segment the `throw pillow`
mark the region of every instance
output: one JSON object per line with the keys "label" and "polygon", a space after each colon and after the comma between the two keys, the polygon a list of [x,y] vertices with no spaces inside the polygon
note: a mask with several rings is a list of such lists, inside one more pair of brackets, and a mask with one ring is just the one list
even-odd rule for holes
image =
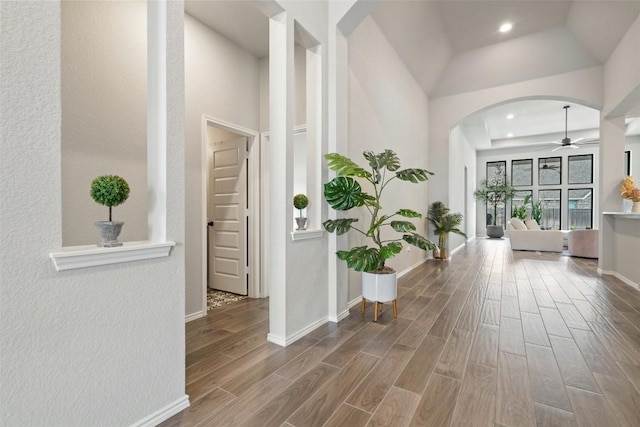
{"label": "throw pillow", "polygon": [[533,219],[529,219],[525,222],[527,229],[532,230],[540,230],[540,228],[536,220]]}
{"label": "throw pillow", "polygon": [[512,218],[511,218],[510,222],[513,229],[516,230],[527,230],[527,226],[518,218],[514,218],[516,217]]}

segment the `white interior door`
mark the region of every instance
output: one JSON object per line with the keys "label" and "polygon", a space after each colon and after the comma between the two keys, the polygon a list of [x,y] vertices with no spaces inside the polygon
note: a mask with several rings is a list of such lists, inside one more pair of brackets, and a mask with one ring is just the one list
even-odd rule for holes
{"label": "white interior door", "polygon": [[247,204],[246,137],[242,137],[219,142],[209,142],[209,154],[208,217],[208,287],[244,295],[247,295]]}

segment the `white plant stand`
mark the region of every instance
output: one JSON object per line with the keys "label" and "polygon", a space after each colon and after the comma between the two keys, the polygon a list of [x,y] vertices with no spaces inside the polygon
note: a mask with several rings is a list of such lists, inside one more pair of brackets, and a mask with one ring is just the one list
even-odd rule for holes
{"label": "white plant stand", "polygon": [[374,321],[377,322],[379,310],[384,302],[392,302],[394,318],[397,317],[397,273],[395,272],[388,274],[378,274],[362,272],[362,299],[361,312],[364,314],[366,306],[366,300],[374,301]]}

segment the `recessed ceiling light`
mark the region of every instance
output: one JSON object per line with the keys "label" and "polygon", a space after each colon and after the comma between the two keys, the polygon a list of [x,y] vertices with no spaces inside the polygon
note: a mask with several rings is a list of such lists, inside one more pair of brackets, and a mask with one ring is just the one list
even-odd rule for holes
{"label": "recessed ceiling light", "polygon": [[507,136],[508,138],[512,138],[514,136],[513,133],[508,133]]}
{"label": "recessed ceiling light", "polygon": [[499,31],[503,33],[509,32],[512,28],[513,27],[511,23],[505,23],[500,26]]}
{"label": "recessed ceiling light", "polygon": [[505,117],[509,120],[513,119],[514,118],[514,114],[510,114],[512,113],[509,114]]}

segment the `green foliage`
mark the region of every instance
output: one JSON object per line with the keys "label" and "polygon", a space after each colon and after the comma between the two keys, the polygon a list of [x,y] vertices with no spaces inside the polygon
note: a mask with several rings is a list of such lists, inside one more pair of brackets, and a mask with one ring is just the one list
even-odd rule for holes
{"label": "green foliage", "polygon": [[353,222],[357,222],[359,219],[349,218],[344,219],[328,220],[323,223],[324,228],[329,232],[333,232],[335,231],[337,235],[342,235],[349,231]]}
{"label": "green foliage", "polygon": [[430,205],[427,218],[430,224],[433,226],[434,232],[439,238],[439,247],[444,249],[446,241],[446,236],[450,233],[458,234],[466,238],[466,234],[459,229],[461,223],[463,218],[463,215],[459,213],[450,213],[450,209],[444,205],[444,203],[440,201],[435,201]]}
{"label": "green foliage", "polygon": [[104,176],[100,176],[94,179],[91,184],[91,198],[99,204],[109,207],[109,221],[111,221],[111,208],[119,205],[123,203],[129,198],[130,188],[126,180],[119,176],[113,175],[106,175]]}
{"label": "green foliage", "polygon": [[533,219],[539,224],[541,223],[542,217],[542,205],[540,201],[539,201],[535,203],[532,202],[532,212],[531,214]]}
{"label": "green foliage", "polygon": [[293,204],[296,209],[300,210],[304,209],[308,206],[309,202],[309,201],[306,195],[302,194],[298,194],[294,196],[293,200]]}
{"label": "green foliage", "polygon": [[503,171],[501,166],[496,168],[494,176],[482,180],[479,187],[474,193],[475,198],[479,201],[486,203],[487,207],[492,206],[493,210],[492,225],[496,225],[497,206],[513,198],[516,189],[510,185],[508,175]]}
{"label": "green foliage", "polygon": [[527,216],[526,205],[529,204],[531,197],[530,195],[526,195],[524,199],[522,205],[514,208],[513,207],[512,216],[518,218],[523,221],[526,220]]}
{"label": "green foliage", "polygon": [[[353,230],[371,239],[375,247],[361,246],[355,247],[347,251],[337,251],[338,258],[347,262],[347,266],[358,271],[379,271],[384,269],[386,260],[402,252],[402,240],[425,250],[437,248],[435,244],[424,237],[415,233],[416,227],[412,222],[391,220],[395,216],[407,218],[422,218],[421,213],[408,209],[400,209],[389,215],[382,213],[381,199],[383,191],[389,182],[395,179],[415,183],[426,181],[433,173],[423,169],[408,169],[400,170],[400,161],[395,152],[388,149],[381,153],[364,152],[363,156],[367,160],[370,171],[357,164],[350,159],[337,153],[325,154],[330,169],[336,172],[338,176],[324,185],[324,198],[333,209],[347,211],[354,208],[365,208],[371,216],[365,232],[353,226],[358,220],[354,218],[346,218],[324,221],[323,226],[329,232],[335,232],[339,235]],[[396,239],[382,239],[381,230],[386,227],[404,234]],[[356,178],[362,179],[370,183],[373,190],[371,194],[365,193]]]}

